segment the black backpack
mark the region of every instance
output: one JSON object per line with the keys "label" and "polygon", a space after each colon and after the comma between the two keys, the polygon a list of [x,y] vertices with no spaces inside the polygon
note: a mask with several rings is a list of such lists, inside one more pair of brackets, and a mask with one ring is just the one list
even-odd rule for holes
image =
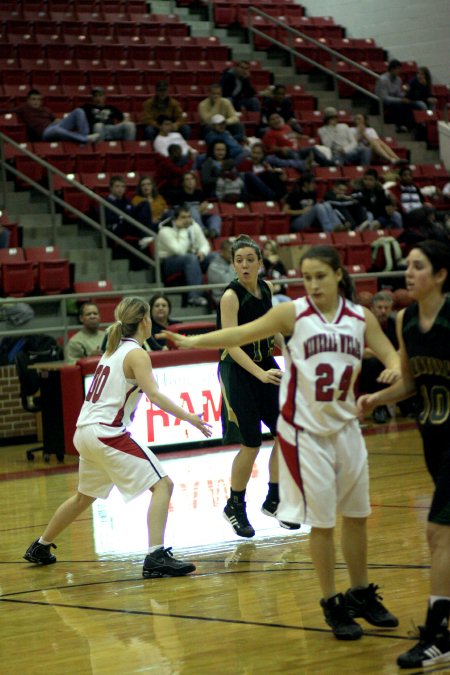
{"label": "black backpack", "polygon": [[20,396],[24,409],[34,413],[41,409],[39,396],[36,396],[40,387],[40,379],[37,371],[29,369],[29,365],[40,363],[56,361],[63,359],[63,352],[53,337],[46,335],[32,335],[24,337],[24,343],[20,351],[16,354],[15,359],[16,370],[20,385]]}

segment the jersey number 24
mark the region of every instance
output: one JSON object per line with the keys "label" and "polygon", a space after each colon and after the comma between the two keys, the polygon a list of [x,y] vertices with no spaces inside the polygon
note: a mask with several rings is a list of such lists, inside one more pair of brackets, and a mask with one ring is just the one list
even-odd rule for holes
{"label": "jersey number 24", "polygon": [[[334,398],[335,387],[334,382],[335,373],[332,365],[328,363],[318,364],[315,373],[317,377],[315,387],[315,395],[316,401],[332,401]],[[340,394],[337,398],[338,401],[345,401],[351,384],[353,373],[353,367],[348,364],[344,370],[337,388]]]}

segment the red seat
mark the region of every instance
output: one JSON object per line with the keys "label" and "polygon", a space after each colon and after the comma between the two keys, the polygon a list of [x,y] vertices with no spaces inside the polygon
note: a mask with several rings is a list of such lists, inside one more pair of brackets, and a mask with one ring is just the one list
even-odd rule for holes
{"label": "red seat", "polygon": [[23,249],[18,247],[11,247],[9,248],[0,249],[0,264],[8,263],[13,262],[21,262],[25,260]]}
{"label": "red seat", "polygon": [[60,251],[59,246],[55,245],[49,246],[26,247],[23,249],[24,255],[24,259],[30,261],[34,262],[38,262],[50,260],[57,260],[61,259],[61,255]]}
{"label": "red seat", "polygon": [[65,259],[47,259],[38,262],[38,285],[39,291],[43,294],[56,294],[63,293],[70,290],[70,267],[69,260]]}
{"label": "red seat", "polygon": [[97,280],[93,281],[82,281],[74,282],[73,287],[74,293],[84,293],[101,292],[113,290],[113,283],[109,280]]}
{"label": "red seat", "polygon": [[0,268],[0,273],[2,294],[5,296],[21,297],[33,293],[35,283],[33,271],[33,263],[29,261],[19,261],[15,262],[1,263]]}
{"label": "red seat", "polygon": [[333,242],[331,233],[321,232],[302,232],[302,243],[306,244],[317,245],[332,245]]}

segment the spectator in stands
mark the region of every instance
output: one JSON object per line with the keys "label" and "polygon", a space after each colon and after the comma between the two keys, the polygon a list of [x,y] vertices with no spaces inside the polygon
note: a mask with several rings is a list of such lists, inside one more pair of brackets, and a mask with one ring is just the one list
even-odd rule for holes
{"label": "spectator in stands", "polygon": [[7,248],[9,247],[10,237],[10,233],[9,229],[5,228],[0,222],[0,249]]}
{"label": "spectator in stands", "polygon": [[393,187],[389,188],[389,193],[395,205],[402,215],[405,221],[413,211],[421,208],[425,202],[419,187],[414,182],[412,170],[407,165],[399,168],[397,183]]}
{"label": "spectator in stands", "polygon": [[220,174],[217,180],[215,190],[215,195],[219,201],[234,203],[244,201],[248,201],[248,196],[246,192],[244,180],[236,168],[233,160],[229,159],[223,163]]}
{"label": "spectator in stands", "polygon": [[235,109],[240,112],[244,110],[256,112],[260,112],[260,103],[257,97],[257,93],[250,80],[250,62],[242,60],[223,72],[220,83],[222,88],[222,93],[223,97],[230,99]]}
{"label": "spectator in stands", "polygon": [[407,94],[409,98],[415,105],[417,109],[428,110],[432,110],[436,107],[437,99],[433,96],[432,87],[432,79],[430,71],[427,67],[420,67],[414,77],[410,82],[408,86]]}
{"label": "spectator in stands", "polygon": [[283,118],[284,122],[290,126],[293,131],[303,138],[309,138],[304,135],[300,124],[296,118],[291,99],[287,94],[287,88],[283,85],[275,85],[269,89],[267,93],[263,98],[261,109],[261,116],[260,131],[264,132],[269,125],[268,121],[269,117],[273,112],[277,113]]}
{"label": "spectator in stands", "polygon": [[226,120],[224,116],[218,113],[211,118],[211,129],[205,134],[205,141],[208,148],[218,142],[225,143],[228,149],[228,155],[238,163],[244,156],[248,155],[248,150],[243,147],[232,135],[226,128]]}
{"label": "spectator in stands", "polygon": [[[175,213],[170,225],[162,227],[157,236],[157,247],[161,265],[161,271],[164,281],[174,274],[181,273],[184,278],[185,286],[200,286],[202,282],[202,272],[206,272],[208,267],[214,256],[210,251],[210,246],[200,225],[194,222],[188,208],[184,206],[180,206]],[[206,298],[198,291],[188,291],[188,305],[204,307],[208,304]]]}
{"label": "spectator in stands", "polygon": [[197,151],[189,145],[180,132],[174,130],[174,124],[170,118],[162,116],[158,117],[159,131],[153,142],[154,151],[162,155],[168,157],[169,153],[168,150],[170,145],[176,145],[180,146],[182,155],[184,158],[197,156]]}
{"label": "spectator in stands", "polygon": [[282,302],[286,302],[291,300],[286,294],[286,286],[282,284],[282,279],[286,277],[287,272],[285,267],[279,256],[277,243],[272,240],[268,240],[264,245],[262,251],[262,258],[263,266],[259,275],[265,279],[271,281],[273,287],[272,302],[273,307]]}
{"label": "spectator in stands", "polygon": [[[126,190],[126,184],[124,178],[118,174],[110,177],[109,186],[110,194],[105,198],[109,202],[129,216],[133,218],[133,207],[130,199],[125,196]],[[131,225],[125,221],[122,217],[111,210],[105,208],[105,219],[107,229],[117,236],[123,238],[130,233]]]}
{"label": "spectator in stands", "polygon": [[220,236],[222,224],[222,218],[217,214],[211,213],[211,208],[213,205],[206,200],[204,192],[198,186],[198,182],[197,175],[191,171],[186,173],[182,177],[182,183],[180,191],[175,195],[175,202],[178,206],[182,204],[188,207],[194,221],[201,225],[206,236],[212,238]]}
{"label": "spectator in stands", "polygon": [[354,136],[359,148],[370,148],[373,153],[392,163],[398,163],[402,161],[400,157],[396,154],[392,148],[379,138],[378,134],[375,129],[369,126],[369,122],[368,115],[364,114],[356,114],[354,117],[355,126],[350,128],[351,132]]}
{"label": "spectator in stands", "polygon": [[177,144],[173,144],[168,147],[168,156],[159,155],[155,175],[155,181],[158,188],[169,204],[177,204],[177,195],[182,187],[182,177],[187,172],[192,171],[194,163],[193,159],[190,155],[183,157],[181,147]]}
{"label": "spectator in stands", "polygon": [[349,185],[347,181],[345,179],[334,181],[332,189],[327,190],[323,198],[324,202],[329,203],[338,214],[342,223],[347,223],[352,230],[358,229],[366,219],[366,211],[359,201],[353,195],[349,194]]}
{"label": "spectator in stands", "polygon": [[91,302],[86,302],[81,305],[79,312],[79,320],[82,325],[81,330],[71,337],[68,342],[65,349],[65,360],[69,363],[74,364],[79,359],[91,356],[99,356],[102,354],[101,347],[106,332],[99,328],[100,322],[100,314],[97,305]]}
{"label": "spectator in stands", "polygon": [[228,149],[225,143],[221,142],[217,142],[208,148],[208,156],[201,166],[201,181],[203,189],[207,197],[210,197],[215,195],[217,181],[222,171],[224,164],[229,158]]}
{"label": "spectator in stands", "polygon": [[321,166],[328,166],[332,163],[319,150],[316,146],[299,147],[299,142],[300,138],[299,134],[292,130],[291,126],[285,122],[279,113],[274,112],[269,115],[268,120],[269,127],[265,133],[262,139],[263,144],[269,156],[268,159],[271,164],[275,166],[291,166],[296,169],[302,171],[311,169],[315,163]]}
{"label": "spectator in stands", "polygon": [[398,133],[406,131],[413,127],[413,119],[412,112],[413,108],[420,109],[407,95],[406,90],[400,75],[402,65],[400,61],[394,59],[389,62],[387,72],[380,76],[376,84],[375,91],[378,97],[382,99],[385,111],[388,115],[389,119],[396,125],[396,129]]}
{"label": "spectator in stands", "polygon": [[170,317],[172,307],[170,299],[168,296],[161,294],[155,294],[149,299],[150,314],[152,322],[152,334],[147,342],[151,350],[154,351],[167,350],[166,341],[164,338],[156,338],[156,335],[162,331],[168,329],[170,325],[176,323]]}
{"label": "spectator in stands", "polygon": [[229,99],[222,97],[222,93],[220,84],[211,84],[208,89],[208,97],[202,100],[198,106],[198,113],[202,127],[202,134],[203,138],[212,128],[212,119],[220,116],[225,119],[226,130],[239,142],[243,142],[245,138],[245,130],[244,125],[240,122],[238,114]]}
{"label": "spectator in stands", "polygon": [[234,279],[236,275],[232,262],[231,249],[232,243],[229,239],[225,239],[221,242],[218,254],[212,260],[208,267],[207,274],[208,284],[223,284],[224,288],[218,289],[213,289],[211,291],[214,302],[218,305],[222,296],[225,287]]}
{"label": "spectator in stands", "polygon": [[145,125],[144,138],[151,140],[155,139],[159,132],[161,124],[159,120],[161,116],[166,119],[170,119],[173,124],[173,131],[180,133],[182,137],[187,141],[190,137],[190,127],[184,123],[183,111],[181,106],[178,101],[168,95],[168,85],[167,81],[163,80],[156,83],[155,92],[155,96],[146,100],[143,105],[143,109],[140,120]]}
{"label": "spectator in stands", "polygon": [[319,225],[324,232],[331,232],[341,225],[341,220],[329,203],[318,203],[317,199],[315,179],[313,175],[305,174],[296,181],[290,193],[286,196],[282,211],[291,216],[290,228],[292,232],[298,232],[304,229]]}
{"label": "spectator in stands", "polygon": [[96,87],[91,91],[92,99],[90,103],[85,103],[82,107],[86,115],[91,132],[100,133],[100,140],[135,140],[136,136],[136,127],[134,123],[128,119],[128,114],[124,114],[116,107],[107,103],[105,90],[101,87]]}
{"label": "spectator in stands", "polygon": [[249,157],[242,160],[237,167],[244,179],[247,193],[250,201],[278,201],[286,194],[286,175],[282,168],[272,166],[268,161],[265,154],[263,143],[255,143],[251,148]]}
{"label": "spectator in stands", "polygon": [[142,176],[139,181],[136,195],[132,198],[133,214],[136,219],[144,225],[156,233],[158,231],[160,222],[164,217],[168,216],[169,207],[163,196],[159,194],[158,190],[152,178],[148,176]]}
{"label": "spectator in stands", "polygon": [[333,162],[338,165],[349,164],[369,165],[372,157],[372,151],[370,146],[359,145],[355,137],[346,123],[342,123],[338,121],[338,113],[335,107],[326,107],[323,114],[324,125],[318,129],[318,134],[322,144],[331,150],[332,158]]}
{"label": "spectator in stands", "polygon": [[365,219],[358,229],[401,228],[403,227],[402,217],[385,191],[382,185],[379,181],[378,172],[374,169],[367,169],[361,181],[356,181],[353,185],[352,197],[358,201],[365,210]]}
{"label": "spectator in stands", "polygon": [[24,124],[30,141],[71,141],[77,143],[93,143],[99,140],[100,136],[98,133],[89,133],[89,125],[84,111],[80,108],[75,109],[62,119],[57,119],[50,109],[42,105],[43,97],[37,89],[32,89],[28,92],[25,104],[12,109],[0,111],[2,113],[15,113],[20,122]]}

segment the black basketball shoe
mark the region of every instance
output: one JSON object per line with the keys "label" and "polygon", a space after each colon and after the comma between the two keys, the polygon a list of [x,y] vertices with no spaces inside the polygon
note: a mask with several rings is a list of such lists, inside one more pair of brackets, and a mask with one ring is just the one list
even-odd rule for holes
{"label": "black basketball shoe", "polygon": [[[266,515],[277,518],[277,509],[280,501],[275,500],[271,500],[268,496],[262,505],[261,512]],[[296,530],[301,528],[301,525],[297,523],[293,523],[285,521],[282,521],[278,519],[279,525],[284,528],[290,530]]]}
{"label": "black basketball shoe", "polygon": [[251,538],[255,535],[255,531],[249,522],[246,511],[246,502],[235,502],[229,499],[224,509],[224,517],[231,525],[235,533],[239,536],[247,538]]}
{"label": "black basketball shoe", "polygon": [[155,578],[168,576],[171,577],[183,576],[192,572],[196,569],[195,565],[191,563],[181,561],[174,558],[170,547],[165,549],[161,547],[146,556],[143,567],[143,577],[148,578]]}
{"label": "black basketball shoe", "polygon": [[354,590],[350,588],[345,594],[345,601],[349,615],[354,618],[360,617],[365,619],[369,624],[379,627],[384,627],[388,628],[397,627],[399,623],[398,619],[385,608],[381,601],[382,597],[377,593],[378,587],[372,583],[366,588]]}
{"label": "black basketball shoe", "polygon": [[31,544],[25,553],[23,557],[26,560],[30,562],[43,565],[47,565],[52,564],[56,562],[56,556],[51,553],[50,549],[52,548],[57,549],[56,545],[52,543],[47,545],[41,544],[38,539]]}
{"label": "black basketball shoe", "polygon": [[400,655],[397,659],[397,665],[402,668],[420,668],[445,663],[450,664],[450,639],[449,630],[443,629],[437,634],[432,635],[424,626],[419,626],[419,642],[409,650]]}
{"label": "black basketball shoe", "polygon": [[362,637],[363,632],[359,624],[355,622],[348,612],[344,597],[341,592],[327,600],[322,599],[320,603],[324,613],[326,622],[332,629],[335,636],[338,640],[356,640]]}

